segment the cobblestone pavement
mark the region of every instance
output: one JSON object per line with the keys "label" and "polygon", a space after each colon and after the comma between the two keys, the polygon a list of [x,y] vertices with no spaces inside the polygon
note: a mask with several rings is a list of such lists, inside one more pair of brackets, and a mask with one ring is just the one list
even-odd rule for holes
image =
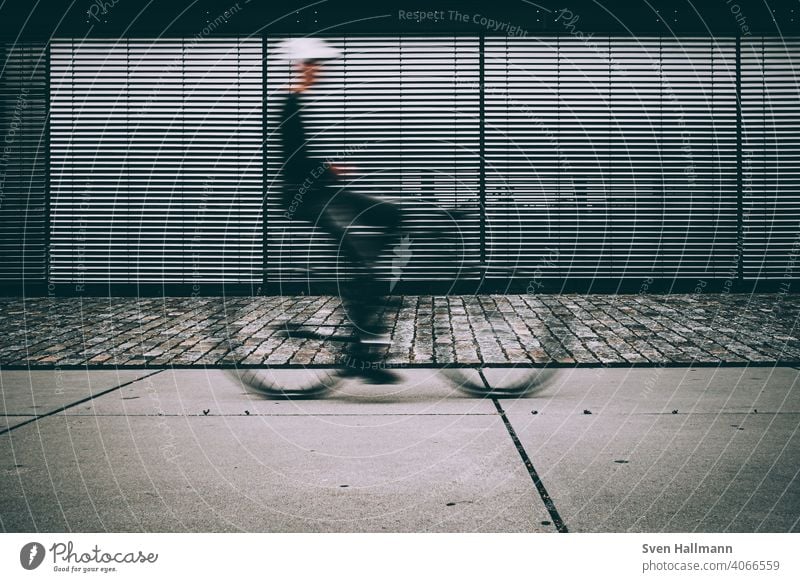
{"label": "cobblestone pavement", "polygon": [[[544,364],[548,363],[592,365],[800,362],[800,332],[797,328],[800,295],[778,294],[594,295],[401,296],[388,314],[393,323],[393,343],[385,355],[390,364]],[[269,297],[161,298],[0,298],[2,327],[6,332],[0,346],[0,365],[45,367],[66,366],[196,366],[241,364],[296,365],[324,365],[346,360],[343,343],[280,337],[276,324],[291,322],[318,326],[319,333],[344,332],[336,326],[347,322],[338,299],[330,296]]]}

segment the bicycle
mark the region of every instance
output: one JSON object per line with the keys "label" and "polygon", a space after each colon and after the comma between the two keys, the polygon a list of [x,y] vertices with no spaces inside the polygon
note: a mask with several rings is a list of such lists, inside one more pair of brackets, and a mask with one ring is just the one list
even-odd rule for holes
{"label": "bicycle", "polygon": [[[277,372],[274,368],[247,368],[238,375],[241,382],[255,392],[270,397],[299,399],[320,397],[334,390],[348,377],[360,377],[371,383],[381,383],[381,378],[391,374],[392,366],[385,363],[382,351],[386,346],[379,341],[372,341],[351,322],[346,324],[307,324],[287,321],[272,326],[276,335],[287,339],[329,342],[343,345],[355,355],[347,360],[355,363],[354,367],[341,362],[330,370],[308,369],[302,374],[289,375]],[[460,233],[458,227],[474,219],[471,214],[462,211],[435,207],[422,211],[428,218],[428,224],[405,221],[397,239],[445,253],[440,263],[448,265],[452,281],[478,277],[481,265],[467,252],[470,238]],[[497,373],[490,383],[481,371],[481,383],[474,382],[457,368],[444,366],[441,374],[458,388],[470,394],[489,397],[518,397],[540,391],[549,383],[554,372],[551,368],[516,368],[517,372],[497,379]],[[380,320],[384,320],[387,312],[397,306],[397,297],[391,294],[396,282],[394,278],[380,283],[386,285],[386,294],[369,303],[371,295],[366,292],[357,307],[369,311]],[[397,252],[386,248],[383,261],[396,259]],[[367,237],[375,235],[356,232],[350,235],[358,243],[357,237]],[[401,257],[409,262],[413,261],[412,257]],[[397,270],[392,269],[393,278],[398,275]],[[347,309],[347,300],[343,298],[343,306]],[[313,277],[313,271],[308,270],[309,277]]]}

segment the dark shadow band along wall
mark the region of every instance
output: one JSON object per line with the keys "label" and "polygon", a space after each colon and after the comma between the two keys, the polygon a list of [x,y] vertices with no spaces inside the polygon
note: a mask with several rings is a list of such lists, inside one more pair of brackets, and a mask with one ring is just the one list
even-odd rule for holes
{"label": "dark shadow band along wall", "polygon": [[[712,290],[777,289],[796,278],[795,263],[800,244],[800,104],[796,66],[800,65],[800,39],[765,37],[528,37],[452,34],[448,35],[352,35],[327,38],[343,51],[306,102],[312,150],[322,160],[344,160],[356,170],[344,182],[348,188],[396,200],[405,209],[411,229],[401,254],[391,250],[381,276],[402,279],[398,290],[599,290]],[[281,187],[278,114],[290,68],[274,56],[278,38],[194,38],[178,39],[58,40],[6,46],[1,82],[3,147],[0,190],[0,279],[14,293],[84,293],[311,292],[329,289],[348,269],[337,261],[335,248],[322,233],[288,215],[275,196]],[[436,226],[450,235],[439,239],[422,234]],[[458,222],[448,219],[448,210],[460,210]]]}

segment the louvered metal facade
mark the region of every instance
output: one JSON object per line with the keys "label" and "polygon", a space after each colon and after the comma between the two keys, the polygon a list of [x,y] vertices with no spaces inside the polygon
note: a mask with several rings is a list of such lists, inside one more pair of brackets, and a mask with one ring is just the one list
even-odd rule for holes
{"label": "louvered metal facade", "polygon": [[588,41],[570,38],[486,39],[487,212],[490,277],[510,270],[519,276],[532,273],[542,277],[721,277],[736,263],[737,241],[735,41],[715,39],[607,38],[595,37]]}
{"label": "louvered metal facade", "polygon": [[794,277],[798,273],[797,261],[800,243],[800,39],[783,39],[749,38],[742,40],[741,51],[743,226],[743,276],[748,279],[769,278],[783,279]]}
{"label": "louvered metal facade", "polygon": [[[469,262],[468,278],[490,282],[587,279],[778,280],[794,277],[800,227],[798,65],[800,40],[767,38],[570,37],[447,36],[355,36],[328,38],[344,55],[325,67],[321,82],[303,97],[312,154],[354,170],[341,181],[344,188],[398,201],[406,213],[410,238],[399,254],[388,252],[381,276],[394,279],[399,262],[404,281],[451,280]],[[45,45],[8,47],[1,82],[5,132],[17,116],[15,142],[3,159],[3,203],[0,209],[4,280],[46,281],[57,283],[270,283],[329,282],[342,274],[335,247],[323,232],[287,217],[277,195],[282,188],[279,113],[292,71],[275,53],[279,38],[57,40]],[[17,106],[23,92],[28,107]]]}
{"label": "louvered metal facade", "polygon": [[108,41],[53,41],[51,45],[51,279],[55,282],[166,283],[261,282],[262,273],[261,207],[262,203],[262,43],[260,39],[122,40]]}
{"label": "louvered metal facade", "polygon": [[4,47],[0,76],[0,111],[2,115],[0,126],[0,255],[0,282],[43,282],[46,276],[46,182],[48,157],[47,140],[47,43],[30,44],[22,43]]}

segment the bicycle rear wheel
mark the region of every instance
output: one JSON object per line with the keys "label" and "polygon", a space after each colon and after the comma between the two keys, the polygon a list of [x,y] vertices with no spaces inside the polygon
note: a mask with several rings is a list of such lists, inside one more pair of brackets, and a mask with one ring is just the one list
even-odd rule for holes
{"label": "bicycle rear wheel", "polygon": [[273,398],[299,399],[320,397],[334,389],[341,380],[337,370],[298,368],[300,369],[248,368],[227,370],[229,374],[249,392]]}

